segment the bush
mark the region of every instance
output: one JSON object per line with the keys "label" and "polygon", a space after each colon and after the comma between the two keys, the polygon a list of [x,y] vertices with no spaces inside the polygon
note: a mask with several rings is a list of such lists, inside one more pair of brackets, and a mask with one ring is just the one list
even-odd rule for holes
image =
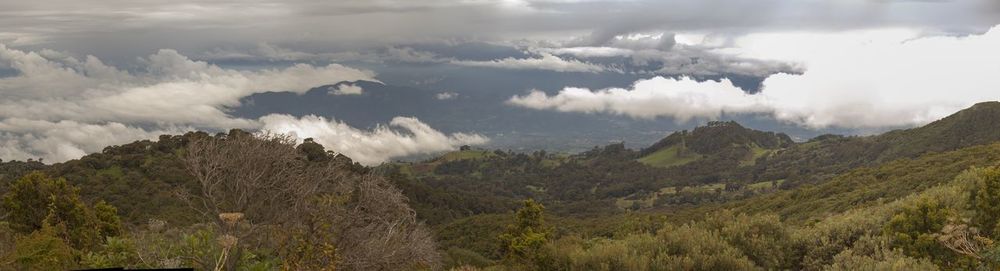
{"label": "bush", "polygon": [[972,182],[969,193],[969,204],[973,212],[972,223],[988,235],[993,236],[996,232],[1000,232],[1000,223],[1000,190],[1000,168],[992,168],[990,169],[981,171],[979,177]]}
{"label": "bush", "polygon": [[665,228],[655,235],[651,234],[635,234],[619,239],[594,239],[586,241],[574,237],[562,238],[549,246],[553,252],[554,269],[569,270],[755,270],[760,269],[738,249],[730,245],[718,233],[697,226],[686,225],[676,228]]}
{"label": "bush", "polygon": [[9,266],[16,270],[68,270],[76,267],[76,261],[74,256],[75,250],[61,238],[57,234],[55,228],[45,224],[44,223],[42,228],[16,240],[14,249],[11,254],[6,256],[4,260],[4,264]]}
{"label": "bush", "polygon": [[939,244],[935,235],[947,224],[949,217],[953,215],[954,211],[948,209],[941,205],[934,199],[922,199],[914,204],[905,207],[894,215],[886,224],[884,234],[891,238],[893,246],[901,249],[908,256],[919,258],[927,257],[938,263],[945,263],[954,259],[956,255],[945,247]]}
{"label": "bush", "polygon": [[445,268],[456,268],[464,266],[485,267],[492,264],[494,262],[487,258],[473,251],[454,247],[446,249],[444,263]]}
{"label": "bush", "polygon": [[102,201],[97,203],[93,210],[85,205],[79,197],[77,188],[67,183],[66,179],[58,178],[50,178],[41,172],[32,172],[13,183],[9,191],[4,196],[2,209],[7,215],[11,228],[22,233],[28,233],[41,229],[43,224],[47,223],[52,226],[56,234],[67,240],[71,246],[78,249],[91,248],[101,243],[105,236],[115,236],[121,233],[121,223],[117,215],[117,210],[112,206]]}
{"label": "bush", "polygon": [[873,270],[911,270],[915,271],[926,270],[938,270],[939,268],[930,261],[926,259],[918,259],[905,256],[899,250],[892,250],[887,246],[888,240],[882,238],[866,236],[857,241],[853,248],[843,251],[835,256],[832,264],[822,269],[830,271]]}

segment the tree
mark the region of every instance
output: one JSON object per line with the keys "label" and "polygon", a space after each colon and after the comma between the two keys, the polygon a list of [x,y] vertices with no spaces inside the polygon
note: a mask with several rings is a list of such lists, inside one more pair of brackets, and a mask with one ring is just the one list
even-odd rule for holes
{"label": "tree", "polygon": [[295,147],[295,139],[287,135],[262,133],[254,134],[235,129],[226,134],[221,134],[215,137],[200,137],[191,141],[183,158],[186,169],[194,178],[197,184],[193,190],[180,190],[180,195],[201,215],[214,223],[221,232],[225,250],[218,264],[233,268],[242,256],[243,246],[236,245],[254,233],[259,226],[293,227],[302,223],[307,205],[326,185],[334,185],[341,181],[343,174],[331,163],[313,163]]}
{"label": "tree", "polygon": [[58,234],[55,228],[45,223],[44,222],[42,227],[28,235],[17,239],[14,251],[4,259],[0,265],[6,266],[18,270],[69,270],[75,267],[74,251]]}
{"label": "tree", "polygon": [[96,228],[101,236],[120,236],[124,231],[122,225],[121,220],[117,214],[118,213],[117,208],[102,200],[93,205],[93,211],[96,224]]}
{"label": "tree", "polygon": [[105,236],[118,236],[121,232],[121,222],[114,207],[104,202],[98,202],[93,210],[84,204],[79,197],[77,188],[69,184],[63,178],[53,179],[40,172],[33,172],[16,181],[4,197],[3,208],[7,216],[7,220],[15,231],[27,233],[42,229],[46,223],[71,244],[74,248],[84,248],[93,246],[101,242]]}
{"label": "tree", "polygon": [[286,135],[261,133],[255,134],[234,130],[218,136],[197,138],[190,143],[183,159],[186,167],[197,183],[195,188],[180,192],[190,205],[207,219],[214,221],[219,233],[222,250],[216,268],[225,267],[231,269],[237,266],[242,254],[250,245],[278,247],[285,269],[326,269],[335,265],[337,269],[358,270],[394,270],[436,266],[439,261],[432,235],[417,219],[401,192],[380,176],[359,175],[353,164],[330,157],[317,142],[308,142],[296,147],[294,139]]}
{"label": "tree", "polygon": [[327,154],[325,149],[322,145],[315,142],[313,138],[306,138],[296,149],[303,153],[305,153],[309,161],[326,161],[332,158]]}
{"label": "tree", "polygon": [[1000,168],[992,168],[984,171],[978,179],[973,182],[969,197],[969,204],[974,213],[971,222],[982,231],[988,235],[996,237],[995,234],[1000,231],[1000,199]]}
{"label": "tree", "polygon": [[77,225],[84,225],[85,205],[80,201],[77,190],[68,184],[65,179],[53,179],[40,172],[32,172],[14,182],[4,197],[3,207],[7,215],[7,219],[13,229],[24,233],[28,233],[42,228],[43,222],[49,214],[50,206],[54,207],[57,216],[62,220]]}
{"label": "tree", "polygon": [[545,244],[549,241],[552,230],[545,226],[544,217],[544,206],[531,199],[523,201],[523,207],[516,212],[514,223],[507,226],[507,231],[498,237],[502,243],[503,254],[505,259],[513,263],[528,264],[540,264],[543,259],[542,250]]}
{"label": "tree", "polygon": [[406,197],[386,179],[380,176],[370,174],[361,176],[352,183],[349,193],[350,197],[340,208],[328,209],[326,215],[335,219],[333,229],[337,236],[335,240],[343,268],[349,270],[411,270],[437,267],[440,261],[433,235],[424,225],[417,220],[416,213],[408,206]]}
{"label": "tree", "polygon": [[938,242],[935,234],[939,233],[947,223],[952,211],[941,205],[934,199],[922,199],[912,206],[907,206],[891,217],[885,226],[884,233],[892,240],[895,247],[901,248],[906,255],[919,258],[927,257],[940,264],[955,258],[953,253]]}
{"label": "tree", "polygon": [[252,134],[238,130],[233,130],[227,135],[216,137],[205,137],[193,140],[189,145],[183,159],[187,170],[194,178],[197,184],[193,191],[181,191],[185,199],[204,217],[213,221],[221,228],[225,228],[225,223],[219,215],[225,213],[243,213],[243,221],[252,224],[280,224],[294,222],[296,217],[300,215],[308,200],[319,191],[324,184],[330,184],[338,182],[342,176],[330,163],[310,163],[295,147],[295,141],[291,136],[272,134]]}

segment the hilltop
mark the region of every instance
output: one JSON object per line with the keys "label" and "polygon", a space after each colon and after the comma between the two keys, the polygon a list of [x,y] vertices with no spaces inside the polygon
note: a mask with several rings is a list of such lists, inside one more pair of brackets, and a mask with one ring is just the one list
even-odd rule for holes
{"label": "hilltop", "polygon": [[[981,103],[924,126],[869,136],[822,135],[805,142],[795,142],[785,134],[749,129],[735,122],[712,122],[692,130],[672,133],[649,147],[633,151],[621,143],[595,147],[588,151],[572,154],[537,151],[529,153],[466,148],[422,161],[392,163],[373,168],[360,166],[343,155],[334,155],[312,141],[296,147],[306,159],[326,159],[354,177],[377,172],[404,193],[417,218],[430,226],[448,258],[474,259],[481,266],[502,259],[494,237],[500,235],[522,199],[531,198],[545,205],[549,223],[556,226],[558,237],[597,238],[606,242],[619,242],[638,228],[653,232],[707,219],[704,215],[733,212],[754,217],[763,216],[782,227],[817,234],[814,223],[839,225],[837,219],[856,212],[881,212],[866,227],[883,228],[887,213],[898,211],[902,203],[888,205],[947,187],[953,196],[960,187],[954,177],[973,167],[990,168],[1000,164],[1000,102]],[[125,225],[141,225],[152,219],[161,219],[180,227],[197,224],[198,219],[174,192],[196,186],[180,159],[193,138],[208,137],[208,133],[194,132],[182,135],[163,135],[156,141],[145,140],[117,146],[67,162],[49,165],[36,161],[7,161],[0,163],[0,192],[8,192],[10,183],[35,170],[64,179],[78,188],[82,201],[93,204],[102,201],[114,206]],[[833,254],[807,261],[801,254],[794,264],[812,266],[832,263]],[[838,252],[850,247],[857,239],[850,239],[833,250]],[[732,222],[706,222],[695,228],[712,227]]]}
{"label": "hilltop", "polygon": [[725,122],[712,121],[705,126],[695,128],[691,133],[686,130],[673,133],[653,145],[639,151],[639,161],[647,165],[658,167],[667,167],[678,166],[705,159],[707,163],[729,163],[736,162],[742,165],[753,164],[756,160],[769,154],[776,150],[788,147],[794,144],[790,137],[784,134],[771,132],[764,132],[746,128],[733,121]]}

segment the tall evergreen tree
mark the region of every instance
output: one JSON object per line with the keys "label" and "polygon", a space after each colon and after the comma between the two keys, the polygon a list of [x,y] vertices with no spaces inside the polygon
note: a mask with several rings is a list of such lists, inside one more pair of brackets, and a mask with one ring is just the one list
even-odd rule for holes
{"label": "tall evergreen tree", "polygon": [[514,223],[508,225],[505,233],[499,236],[502,243],[503,254],[506,260],[512,263],[519,264],[540,264],[544,257],[542,251],[545,244],[549,241],[551,233],[551,229],[546,226],[544,220],[544,206],[531,199],[523,201],[523,207],[518,210],[516,214]]}
{"label": "tall evergreen tree", "polygon": [[969,199],[970,206],[974,212],[972,223],[982,231],[990,235],[994,235],[1000,231],[998,222],[1000,222],[1000,168],[993,168],[985,171],[980,179],[974,182],[973,187],[970,192]]}

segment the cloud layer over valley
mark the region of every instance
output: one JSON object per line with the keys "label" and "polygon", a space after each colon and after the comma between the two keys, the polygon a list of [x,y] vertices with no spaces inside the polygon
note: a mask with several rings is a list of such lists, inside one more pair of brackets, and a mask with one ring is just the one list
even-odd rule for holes
{"label": "cloud layer over valley", "polygon": [[[403,157],[412,155],[453,150],[463,145],[477,145],[486,143],[488,139],[480,135],[475,134],[457,133],[448,135],[438,131],[417,119],[410,117],[397,117],[392,119],[388,126],[379,126],[370,131],[360,130],[338,121],[317,116],[311,115],[298,118],[287,115],[270,115],[260,118],[264,130],[295,135],[300,138],[310,138],[332,150],[337,150],[358,162],[368,165],[378,164],[394,157]],[[398,127],[406,132],[401,132],[390,129],[390,127]]]}
{"label": "cloud layer over valley", "polygon": [[[92,56],[77,58],[67,53],[47,50],[37,52],[16,50],[0,44],[0,65],[16,72],[0,79],[0,142],[4,143],[0,151],[0,157],[7,159],[43,158],[47,161],[63,161],[101,150],[105,146],[125,143],[140,139],[152,139],[162,133],[179,133],[195,129],[224,130],[233,128],[254,129],[282,126],[280,121],[297,121],[297,127],[317,123],[271,117],[266,120],[247,119],[229,116],[229,108],[240,106],[240,99],[253,94],[270,91],[304,92],[312,87],[344,81],[366,80],[375,81],[373,72],[334,64],[318,66],[302,64],[248,71],[222,68],[205,62],[192,60],[173,50],[161,50],[138,61],[143,67],[130,71],[111,66]],[[339,123],[336,129],[322,129],[332,135],[309,133],[314,137],[321,138],[347,133],[357,140],[383,142],[384,146],[374,149],[374,144],[338,145],[335,151],[365,156],[365,163],[378,163],[400,155],[447,150],[461,144],[484,143],[484,138],[463,134],[446,136],[414,118],[394,125],[412,132],[413,136],[381,127],[371,132],[361,131]],[[361,88],[344,84],[338,91],[342,94],[361,94]],[[383,149],[401,148],[403,152],[387,152]],[[415,139],[424,144],[407,143]]]}
{"label": "cloud layer over valley", "polygon": [[435,0],[249,1],[161,0],[135,1],[41,0],[0,2],[0,160],[43,158],[51,163],[102,150],[103,146],[194,130],[269,129],[313,138],[332,149],[369,164],[472,144],[498,149],[576,151],[613,141],[628,141],[634,147],[652,143],[675,130],[689,129],[707,119],[735,120],[755,129],[780,131],[803,139],[826,133],[866,134],[927,123],[978,102],[1000,99],[1000,4],[994,0],[868,0],[846,1],[732,0]]}
{"label": "cloud layer over valley", "polygon": [[780,120],[815,128],[832,126],[852,128],[919,125],[938,119],[979,102],[1000,99],[1000,55],[995,52],[1000,46],[1000,26],[983,34],[962,37],[940,36],[923,36],[920,32],[903,29],[852,31],[820,34],[814,33],[779,33],[750,35],[737,39],[735,46],[721,51],[736,56],[801,63],[806,69],[803,74],[777,74],[766,77],[760,94],[748,94],[733,85],[729,80],[697,82],[689,78],[671,79],[659,77],[637,81],[630,89],[616,88],[597,90],[568,87],[553,95],[535,90],[525,95],[513,96],[508,103],[528,108],[575,112],[622,114],[638,118],[671,117],[682,121],[697,117],[715,119],[724,114],[768,114]]}

